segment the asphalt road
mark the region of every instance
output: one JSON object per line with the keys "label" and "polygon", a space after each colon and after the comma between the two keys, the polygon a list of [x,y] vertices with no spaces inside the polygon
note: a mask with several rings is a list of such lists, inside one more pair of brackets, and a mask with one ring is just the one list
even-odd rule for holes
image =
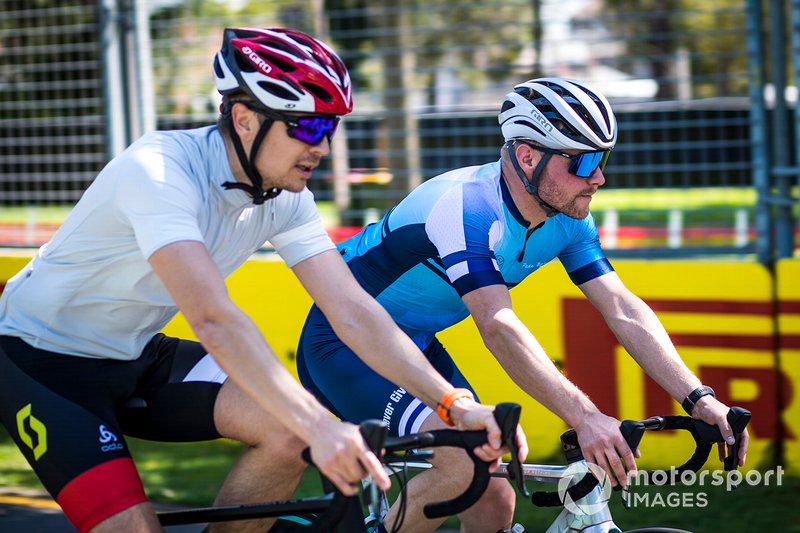
{"label": "asphalt road", "polygon": [[[0,533],[77,533],[77,531],[66,518],[58,506],[47,494],[23,489],[10,489],[0,487]],[[188,525],[184,526],[171,526],[164,529],[168,533],[201,533],[206,525]],[[447,529],[438,529],[437,533],[456,533],[456,531]]]}
{"label": "asphalt road", "polygon": [[[77,531],[66,518],[56,503],[47,495],[32,491],[8,489],[0,489],[0,532],[5,533],[77,533]],[[201,533],[205,525],[189,525],[187,526],[173,526],[165,529],[169,533]]]}

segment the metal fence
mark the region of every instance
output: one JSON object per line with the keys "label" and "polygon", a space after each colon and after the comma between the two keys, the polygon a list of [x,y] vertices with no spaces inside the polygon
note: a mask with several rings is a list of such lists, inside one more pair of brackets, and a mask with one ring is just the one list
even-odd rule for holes
{"label": "metal fence", "polygon": [[199,126],[215,121],[218,102],[209,67],[225,26],[291,26],[319,36],[334,46],[349,66],[355,85],[355,109],[336,138],[333,154],[310,183],[331,226],[359,227],[395,204],[411,187],[447,169],[496,160],[502,141],[496,119],[503,96],[516,83],[540,75],[570,76],[593,84],[609,97],[618,114],[621,135],[607,168],[607,183],[592,205],[606,248],[617,254],[758,253],[762,261],[792,254],[797,245],[797,153],[796,76],[800,54],[800,0],[483,0],[394,0],[239,1],[167,0],[41,0],[35,2],[0,0],[0,206],[71,205],[109,157],[149,129]]}
{"label": "metal fence", "polygon": [[38,3],[2,0],[2,15],[0,19],[0,198],[3,205],[25,204],[31,202],[75,202],[105,161],[102,75],[97,38],[96,2],[91,1],[59,3],[37,7]]}

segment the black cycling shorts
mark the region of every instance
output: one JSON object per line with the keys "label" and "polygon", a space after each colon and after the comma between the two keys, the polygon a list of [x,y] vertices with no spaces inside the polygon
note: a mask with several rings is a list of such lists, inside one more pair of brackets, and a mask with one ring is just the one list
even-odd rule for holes
{"label": "black cycling shorts", "polygon": [[194,441],[220,438],[213,419],[214,404],[225,375],[199,343],[172,338],[159,334],[150,341],[139,358],[132,361],[75,357],[37,349],[16,337],[0,336],[0,419],[44,485],[79,531],[88,531],[102,521],[147,499],[123,435],[158,441]]}

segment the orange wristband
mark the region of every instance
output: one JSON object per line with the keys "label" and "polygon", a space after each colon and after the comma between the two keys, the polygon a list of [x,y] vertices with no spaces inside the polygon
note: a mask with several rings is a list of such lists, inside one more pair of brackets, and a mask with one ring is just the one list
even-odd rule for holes
{"label": "orange wristband", "polygon": [[447,425],[451,426],[455,425],[450,417],[450,411],[453,404],[457,399],[464,398],[474,399],[473,393],[469,390],[464,388],[454,388],[444,394],[438,403],[436,409],[438,415]]}

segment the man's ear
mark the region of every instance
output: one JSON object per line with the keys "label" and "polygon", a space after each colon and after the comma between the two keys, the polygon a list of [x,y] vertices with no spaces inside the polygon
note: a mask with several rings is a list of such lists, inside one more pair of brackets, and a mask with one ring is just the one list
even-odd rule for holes
{"label": "man's ear", "polygon": [[237,102],[232,105],[231,114],[233,126],[240,138],[244,139],[254,135],[258,128],[258,121],[255,112],[248,108],[244,103]]}
{"label": "man's ear", "polygon": [[535,150],[531,148],[524,143],[519,143],[513,147],[518,160],[520,164],[529,167],[535,166],[534,157]]}

